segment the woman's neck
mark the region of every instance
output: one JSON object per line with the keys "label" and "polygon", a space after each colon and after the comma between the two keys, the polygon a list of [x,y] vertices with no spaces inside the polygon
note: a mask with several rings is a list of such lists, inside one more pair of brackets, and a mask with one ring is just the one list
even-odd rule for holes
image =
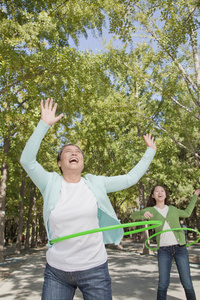
{"label": "woman's neck", "polygon": [[165,203],[156,203],[156,205],[154,205],[158,208],[163,209],[165,208]]}
{"label": "woman's neck", "polygon": [[67,174],[63,174],[63,176],[64,180],[68,182],[69,183],[76,183],[80,182],[81,178],[81,174],[76,175],[78,174],[69,174],[71,175]]}

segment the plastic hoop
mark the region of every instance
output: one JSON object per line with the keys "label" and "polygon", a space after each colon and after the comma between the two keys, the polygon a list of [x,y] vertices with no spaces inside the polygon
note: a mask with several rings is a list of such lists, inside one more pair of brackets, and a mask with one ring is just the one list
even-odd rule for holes
{"label": "plastic hoop", "polygon": [[150,224],[150,226],[138,229],[136,229],[132,231],[124,232],[124,235],[127,235],[135,233],[144,231],[155,228],[161,225],[162,223],[162,222],[157,220],[153,220],[151,221],[144,221],[128,223],[121,224],[104,227],[94,229],[81,232],[69,235],[62,237],[57,238],[49,241],[50,245],[51,245],[58,242],[73,238],[89,234],[100,232],[117,229],[122,228],[131,227],[135,226],[146,225]]}
{"label": "plastic hoop", "polygon": [[147,242],[152,238],[162,233],[171,231],[186,230],[195,232],[199,234],[198,240],[197,238],[195,241],[194,241],[186,245],[186,247],[190,246],[190,245],[194,244],[200,240],[200,232],[197,230],[190,228],[172,228],[174,229],[169,229],[162,231],[156,233],[152,235],[148,238],[146,239],[145,243],[145,247],[151,250],[155,251],[159,249],[160,248],[152,248],[148,246],[147,247]]}

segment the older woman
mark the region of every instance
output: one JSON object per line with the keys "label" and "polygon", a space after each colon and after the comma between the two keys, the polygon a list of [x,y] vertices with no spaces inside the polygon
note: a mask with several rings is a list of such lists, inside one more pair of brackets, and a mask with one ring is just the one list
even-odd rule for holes
{"label": "older woman", "polygon": [[[78,232],[106,226],[114,225],[120,223],[116,216],[107,194],[108,193],[121,190],[136,184],[147,170],[156,152],[156,146],[153,138],[148,134],[144,136],[147,150],[140,161],[128,174],[119,176],[107,177],[88,174],[83,178],[81,174],[84,167],[84,159],[82,151],[75,145],[68,144],[63,147],[58,155],[58,165],[62,172],[62,176],[55,172],[47,172],[43,168],[36,160],[36,156],[41,142],[44,136],[50,127],[62,118],[62,114],[56,117],[55,115],[57,104],[54,105],[52,100],[47,99],[44,105],[41,100],[41,119],[36,129],[27,143],[21,157],[21,163],[26,171],[43,195],[44,203],[43,216],[48,238],[50,240]],[[69,300],[73,299],[77,287],[80,289],[85,300],[112,300],[111,281],[108,270],[107,261],[107,254],[104,244],[109,243],[119,244],[123,236],[123,229],[118,229],[78,237],[53,244],[53,246],[48,243],[49,248],[46,255],[47,261],[44,277],[44,281],[42,297],[43,300],[59,300],[64,299]]]}

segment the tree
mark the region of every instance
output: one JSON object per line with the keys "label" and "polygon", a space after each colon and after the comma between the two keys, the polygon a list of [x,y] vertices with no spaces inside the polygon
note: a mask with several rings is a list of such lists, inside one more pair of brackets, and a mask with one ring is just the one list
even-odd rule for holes
{"label": "tree", "polygon": [[[0,128],[1,146],[1,168],[0,205],[3,212],[6,204],[6,216],[14,209],[15,221],[19,218],[17,209],[21,200],[13,186],[23,173],[18,161],[26,141],[33,131],[40,117],[39,102],[41,98],[53,97],[58,103],[58,113],[63,112],[65,116],[48,134],[42,143],[38,157],[46,169],[50,171],[56,168],[55,154],[61,144],[69,141],[80,145],[85,153],[85,171],[109,176],[126,173],[140,158],[145,149],[142,139],[144,133],[149,132],[156,136],[158,151],[147,173],[138,184],[127,191],[111,195],[111,199],[120,217],[124,215],[125,209],[129,210],[136,205],[140,186],[144,186],[144,194],[140,201],[145,201],[151,187],[158,179],[166,184],[173,196],[173,201],[184,207],[187,202],[192,189],[198,184],[199,172],[199,102],[198,19],[199,7],[197,2],[191,0],[186,3],[182,1],[128,1],[121,0],[113,1],[65,1],[4,1],[0,5],[0,17],[1,21],[0,38],[1,61],[0,94],[1,124]],[[117,34],[125,43],[124,49],[116,50],[109,44],[106,53],[94,55],[88,52],[83,53],[69,47],[69,36],[78,44],[79,35],[87,35],[87,29],[96,29],[100,34],[105,17],[107,11],[110,22],[110,31]],[[23,222],[27,221],[28,215],[27,201],[31,198],[29,183],[26,177]],[[36,191],[36,208],[39,216],[40,230],[43,234],[41,222],[42,202]],[[3,249],[4,217],[3,213],[0,228],[0,245]],[[140,44],[134,44],[134,34],[142,35]],[[130,42],[132,48],[128,53],[127,49]],[[91,167],[91,156],[94,160]],[[0,259],[3,259],[2,250]]]}
{"label": "tree", "polygon": [[[100,34],[104,18],[103,10],[105,6],[103,1],[90,1],[90,3],[81,0],[75,3],[72,1],[31,1],[12,1],[2,0],[0,6],[0,18],[1,22],[0,37],[1,69],[0,83],[1,128],[0,134],[3,153],[1,163],[0,207],[1,222],[0,225],[0,261],[3,261],[4,227],[4,217],[6,197],[6,189],[8,178],[9,167],[8,162],[10,158],[8,153],[13,146],[12,139],[16,136],[28,134],[31,132],[24,128],[24,132],[18,127],[27,125],[33,128],[35,118],[40,112],[37,110],[39,98],[46,96],[56,96],[67,105],[76,97],[79,90],[77,82],[68,75],[73,72],[73,63],[78,69],[77,54],[75,50],[68,48],[70,35],[76,44],[81,34],[87,35],[87,28],[92,29],[96,28]],[[72,119],[76,112],[72,106],[68,105],[67,114],[67,119]],[[67,102],[64,101],[69,91],[71,94]],[[31,115],[24,114],[28,109]],[[15,118],[18,114],[19,119]]]}
{"label": "tree", "polygon": [[[153,124],[163,131],[181,147],[182,147],[193,156],[197,164],[199,164],[198,145],[192,138],[185,125],[183,115],[187,115],[189,120],[194,122],[190,125],[198,128],[199,120],[199,110],[200,106],[199,97],[199,83],[200,73],[198,53],[198,48],[199,10],[199,6],[197,1],[187,1],[187,4],[181,0],[176,2],[167,0],[161,1],[131,1],[127,3],[123,0],[121,10],[123,18],[118,20],[116,15],[110,14],[110,31],[118,35],[123,41],[127,40],[132,44],[133,48],[138,48],[134,43],[134,35],[141,35],[141,40],[145,41],[148,54],[145,56],[144,63],[141,67],[142,71],[143,66],[147,67],[148,74],[141,74],[140,80],[145,80],[146,84],[153,93],[159,102],[159,112],[164,108],[169,105],[176,110],[176,121],[182,124],[179,128],[182,130],[180,138],[174,134],[172,122],[166,127],[167,122],[165,122],[165,126],[161,126],[159,119],[151,119]],[[168,110],[166,115],[171,120],[171,114]],[[127,68],[130,68],[134,72],[133,66],[126,64]],[[162,100],[158,99],[158,93],[162,98]]]}

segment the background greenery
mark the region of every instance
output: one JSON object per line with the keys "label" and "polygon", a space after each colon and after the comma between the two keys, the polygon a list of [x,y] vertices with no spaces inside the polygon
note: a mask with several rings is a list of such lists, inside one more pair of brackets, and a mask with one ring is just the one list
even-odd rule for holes
{"label": "background greenery", "polygon": [[[19,159],[26,142],[40,119],[39,101],[51,96],[58,104],[58,113],[63,112],[65,117],[49,131],[42,144],[37,160],[49,171],[58,170],[56,163],[56,153],[63,143],[69,142],[78,144],[85,153],[85,168],[83,172],[110,176],[127,173],[139,160],[146,149],[142,135],[149,132],[156,137],[157,153],[148,171],[138,184],[127,190],[109,195],[115,209],[122,222],[128,222],[133,209],[143,207],[153,185],[158,183],[165,184],[169,192],[171,203],[183,209],[187,206],[193,193],[199,186],[199,150],[200,92],[199,88],[200,80],[199,48],[200,6],[197,0],[158,1],[154,0],[121,0],[33,1],[2,0],[0,6],[0,71],[0,101],[1,117],[0,122],[1,174],[0,197],[0,260],[3,260],[3,252],[4,238],[16,238],[18,251],[20,250],[22,233],[26,233],[26,247],[34,246],[39,242],[44,242],[45,234],[42,218],[42,199],[40,193],[33,185],[21,167]],[[115,48],[112,42],[105,46],[105,51],[96,54],[90,51],[78,51],[79,37],[86,36],[89,29],[100,34],[107,19],[109,23],[109,32],[113,34],[113,40],[121,40],[122,48]],[[199,206],[198,202],[191,217],[183,221],[189,226],[200,230]],[[70,47],[69,39],[72,39],[77,47]]]}

